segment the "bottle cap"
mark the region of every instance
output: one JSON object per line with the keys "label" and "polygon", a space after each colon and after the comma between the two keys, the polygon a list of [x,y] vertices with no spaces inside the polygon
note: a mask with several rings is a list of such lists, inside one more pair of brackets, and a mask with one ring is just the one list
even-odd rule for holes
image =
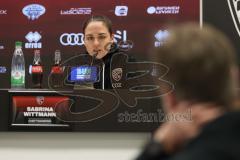
{"label": "bottle cap", "polygon": [[40,50],[39,49],[35,49],[37,50],[34,50],[34,54],[40,54]]}
{"label": "bottle cap", "polygon": [[61,54],[60,50],[55,50],[55,59],[54,57],[55,61],[55,64],[59,64],[61,60]]}
{"label": "bottle cap", "polygon": [[41,62],[40,54],[40,50],[36,49],[38,50],[34,50],[34,57],[33,64],[35,65],[39,65]]}
{"label": "bottle cap", "polygon": [[16,41],[15,44],[15,46],[20,46],[21,47],[22,46],[22,42],[18,41]]}

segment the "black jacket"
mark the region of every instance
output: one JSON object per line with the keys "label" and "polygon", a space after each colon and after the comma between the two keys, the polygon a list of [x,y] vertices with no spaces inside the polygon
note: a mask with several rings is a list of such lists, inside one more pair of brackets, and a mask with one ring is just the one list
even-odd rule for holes
{"label": "black jacket", "polygon": [[218,118],[205,126],[200,134],[186,145],[184,149],[177,153],[173,155],[166,155],[163,150],[161,143],[152,142],[146,146],[145,150],[142,153],[136,160],[240,160],[240,112],[231,112],[224,115]]}
{"label": "black jacket", "polygon": [[106,56],[99,60],[95,59],[93,64],[96,65],[98,65],[100,70],[99,75],[99,82],[94,83],[94,88],[97,89],[103,89],[103,64],[104,66],[104,89],[112,89],[111,81],[110,76],[112,75],[110,75],[111,73],[110,68],[111,62],[113,55],[118,53],[120,52],[117,48],[116,50],[109,52]]}

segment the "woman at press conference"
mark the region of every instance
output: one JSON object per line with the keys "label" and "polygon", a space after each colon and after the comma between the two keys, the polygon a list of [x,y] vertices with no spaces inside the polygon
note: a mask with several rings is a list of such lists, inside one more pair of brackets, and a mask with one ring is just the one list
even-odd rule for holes
{"label": "woman at press conference", "polygon": [[[94,88],[99,89],[112,89],[111,81],[110,79],[110,75],[111,71],[110,70],[111,60],[113,55],[120,52],[119,48],[118,48],[116,43],[114,43],[114,37],[111,20],[105,16],[99,15],[94,15],[85,22],[83,26],[84,42],[87,54],[91,56],[89,64],[101,64],[99,77],[100,77],[98,82],[94,83]],[[102,66],[102,65],[104,65],[104,70]]]}

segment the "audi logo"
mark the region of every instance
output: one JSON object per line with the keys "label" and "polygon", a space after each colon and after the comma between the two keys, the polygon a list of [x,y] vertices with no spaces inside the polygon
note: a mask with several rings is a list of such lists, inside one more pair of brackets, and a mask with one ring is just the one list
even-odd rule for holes
{"label": "audi logo", "polygon": [[84,38],[83,40],[84,36],[83,33],[65,33],[60,36],[60,41],[62,45],[66,46],[70,45],[71,46],[78,45],[80,46],[84,44]]}

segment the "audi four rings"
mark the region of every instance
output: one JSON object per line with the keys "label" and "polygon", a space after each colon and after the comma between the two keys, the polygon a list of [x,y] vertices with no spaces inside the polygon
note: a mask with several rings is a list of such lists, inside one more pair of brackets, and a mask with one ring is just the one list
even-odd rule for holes
{"label": "audi four rings", "polygon": [[65,46],[71,45],[70,46],[78,45],[80,46],[84,44],[84,38],[83,40],[84,36],[83,33],[65,33],[61,35],[60,40],[61,44]]}

